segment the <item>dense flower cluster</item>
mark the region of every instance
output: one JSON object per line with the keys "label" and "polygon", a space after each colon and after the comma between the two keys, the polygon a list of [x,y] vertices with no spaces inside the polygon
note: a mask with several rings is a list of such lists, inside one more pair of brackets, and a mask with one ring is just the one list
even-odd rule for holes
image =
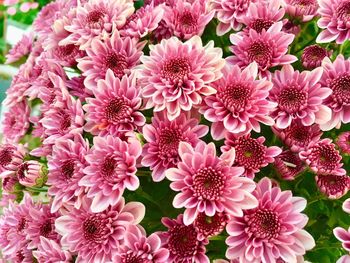
{"label": "dense flower cluster", "polygon": [[[2,124],[2,142],[0,146],[0,173],[3,211],[0,220],[0,246],[2,259],[10,262],[185,263],[260,263],[303,262],[316,243],[309,231],[322,217],[308,221],[307,201],[314,204],[321,199],[339,199],[350,190],[349,164],[350,142],[350,53],[344,51],[350,38],[350,0],[155,0],[142,1],[122,0],[56,0],[42,8],[33,25],[33,32],[25,36],[7,54],[7,64],[23,62],[7,93]],[[337,226],[333,233],[343,244],[345,250],[350,251],[350,232]],[[318,194],[313,198],[301,185],[312,177],[310,187]],[[350,212],[350,198],[343,203],[344,212]],[[315,31],[314,35],[305,34],[311,24]],[[350,255],[344,255],[338,262],[349,262]],[[225,249],[227,260],[218,258],[218,246],[222,257]],[[327,46],[321,43],[336,41]]]}

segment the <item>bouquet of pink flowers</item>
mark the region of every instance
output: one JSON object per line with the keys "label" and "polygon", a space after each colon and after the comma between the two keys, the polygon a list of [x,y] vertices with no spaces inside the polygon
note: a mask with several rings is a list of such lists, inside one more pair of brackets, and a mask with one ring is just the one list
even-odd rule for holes
{"label": "bouquet of pink flowers", "polygon": [[7,63],[24,61],[7,92],[4,104],[7,109],[2,123],[3,137],[0,149],[0,176],[2,183],[0,230],[0,246],[3,259],[12,262],[44,262],[189,263],[224,262],[239,263],[350,262],[350,200],[345,200],[350,184],[350,77],[350,0],[156,0],[137,2],[129,0],[56,0],[43,8],[34,22],[32,34],[25,36],[7,55]]}

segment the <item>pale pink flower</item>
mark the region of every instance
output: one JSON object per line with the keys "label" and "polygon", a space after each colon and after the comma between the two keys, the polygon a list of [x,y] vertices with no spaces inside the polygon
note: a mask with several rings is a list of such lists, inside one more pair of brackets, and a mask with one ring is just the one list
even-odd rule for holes
{"label": "pale pink flower", "polygon": [[18,144],[8,143],[4,142],[4,143],[0,145],[0,171],[7,170],[11,170],[13,171],[17,169],[19,165],[23,163],[23,159],[27,153],[27,151],[26,147],[22,144]]}
{"label": "pale pink flower", "polygon": [[252,193],[259,200],[259,205],[256,209],[244,210],[244,216],[240,217],[234,217],[225,228],[230,236],[225,240],[229,247],[226,253],[226,258],[233,259],[239,258],[240,262],[268,262],[272,263],[277,262],[280,258],[286,262],[297,262],[297,256],[303,255],[315,246],[315,242],[312,236],[303,229],[307,223],[308,217],[300,212],[305,209],[307,203],[305,199],[300,197],[293,197],[291,191],[283,191],[277,186],[272,186],[271,180],[265,177],[258,182],[256,190]]}
{"label": "pale pink flower", "polygon": [[28,223],[28,227],[26,231],[27,235],[26,237],[29,242],[27,247],[30,249],[34,249],[40,247],[40,238],[42,237],[59,242],[60,238],[58,234],[55,230],[55,221],[57,217],[58,219],[59,214],[50,212],[51,205],[49,204],[42,205],[40,210],[38,209],[33,209],[29,211],[30,219]]}
{"label": "pale pink flower", "polygon": [[65,202],[75,202],[75,207],[79,208],[80,204],[80,199],[84,192],[84,187],[79,186],[78,184],[80,180],[84,175],[83,170],[88,164],[84,157],[89,153],[89,143],[80,134],[71,139],[66,139],[62,138],[56,141],[52,149],[52,155],[47,156],[48,162],[48,171],[49,171],[47,184],[50,186],[48,193],[53,199],[51,210],[53,212],[57,211]]}
{"label": "pale pink flower", "polygon": [[97,0],[92,0],[77,6],[75,18],[71,19],[70,25],[66,25],[65,29],[71,33],[68,37],[60,41],[60,45],[74,44],[79,45],[81,50],[84,50],[91,45],[91,42],[95,37],[104,38],[109,34],[113,32],[117,29],[121,29],[126,22],[127,18],[133,14],[134,10],[133,1],[129,0],[115,0],[111,1]]}
{"label": "pale pink flower", "polygon": [[275,146],[268,147],[264,145],[265,137],[261,136],[256,139],[251,137],[251,135],[249,134],[242,136],[236,136],[231,133],[227,133],[225,140],[225,145],[220,149],[224,152],[229,151],[234,148],[235,152],[235,156],[234,165],[239,166],[244,168],[244,172],[243,175],[250,178],[254,178],[255,174],[259,172],[261,168],[266,167],[270,163],[274,163],[274,158],[282,152],[282,151],[279,147]]}
{"label": "pale pink flower", "polygon": [[350,198],[346,199],[343,203],[342,207],[345,212],[349,214],[350,214]]}
{"label": "pale pink flower", "polygon": [[199,263],[210,263],[209,258],[205,254],[205,247],[208,243],[207,239],[202,240],[198,240],[197,235],[198,233],[193,225],[185,225],[183,221],[183,216],[181,213],[176,219],[162,218],[162,224],[169,229],[165,232],[163,232],[159,235],[162,241],[162,247],[168,249],[170,254],[169,257],[168,262]]}
{"label": "pale pink flower", "polygon": [[9,110],[4,113],[4,118],[2,122],[2,131],[4,139],[13,142],[19,142],[21,138],[25,135],[29,127],[29,123],[30,109],[28,105],[26,100],[24,100],[7,109]]}
{"label": "pale pink flower", "polygon": [[116,254],[126,234],[126,228],[129,224],[136,225],[143,219],[145,212],[145,208],[142,203],[132,202],[125,204],[124,198],[122,198],[112,206],[107,207],[104,211],[97,213],[91,212],[91,199],[84,198],[80,209],[73,208],[64,215],[56,219],[55,226],[58,233],[62,235],[61,243],[63,247],[67,247],[72,253],[77,253],[77,262],[110,262],[114,254]]}
{"label": "pale pink flower", "polygon": [[52,31],[51,27],[54,22],[56,19],[62,7],[62,6],[59,1],[55,1],[44,6],[38,14],[36,18],[33,23],[33,29],[35,33],[37,33],[44,38]]}
{"label": "pale pink flower", "polygon": [[169,252],[167,249],[161,247],[161,240],[156,232],[147,237],[144,229],[140,226],[133,225],[129,225],[126,227],[126,231],[123,244],[119,247],[119,251],[113,258],[113,262],[117,262],[130,263],[134,262],[151,263],[164,263],[168,262]]}
{"label": "pale pink flower", "polygon": [[317,2],[317,0],[283,0],[284,3],[283,6],[285,10],[286,14],[290,15],[292,17],[297,18],[301,18],[303,22],[305,22],[309,21],[315,17],[318,13],[317,13],[319,6]]}
{"label": "pale pink flower", "polygon": [[285,11],[281,6],[281,0],[272,0],[270,1],[259,1],[255,3],[251,2],[247,11],[246,15],[242,16],[237,20],[246,25],[244,32],[249,33],[249,29],[254,29],[256,32],[261,33],[263,29],[267,30],[275,23],[279,21],[283,18]]}
{"label": "pale pink flower", "polygon": [[99,79],[104,79],[109,68],[120,79],[126,74],[130,74],[132,69],[139,63],[140,57],[142,54],[143,45],[138,44],[136,39],[127,37],[121,38],[118,31],[115,31],[110,38],[105,39],[103,42],[98,38],[93,39],[90,47],[86,49],[87,56],[78,60],[78,68],[82,71],[82,75],[86,77],[84,81],[85,86],[92,90],[96,89],[96,84]]}
{"label": "pale pink flower", "polygon": [[283,180],[294,180],[296,176],[297,176],[302,172],[305,170],[305,166],[303,162],[299,157],[298,154],[293,152],[289,150],[285,150],[279,155],[275,157],[275,160],[274,165],[276,170]]}
{"label": "pale pink flower", "polygon": [[84,114],[80,100],[76,100],[69,93],[63,80],[58,76],[54,74],[49,74],[50,78],[55,88],[59,88],[61,91],[61,96],[57,98],[55,102],[52,103],[47,111],[43,112],[43,116],[40,121],[44,129],[44,133],[47,137],[44,142],[45,143],[52,144],[59,138],[63,137],[67,139],[72,137],[76,134],[80,134],[83,132],[84,118]]}
{"label": "pale pink flower", "polygon": [[84,129],[92,134],[104,136],[108,134],[117,135],[124,132],[131,131],[137,128],[142,127],[145,123],[145,116],[139,111],[142,103],[142,100],[140,96],[141,91],[136,81],[136,76],[133,74],[129,76],[124,76],[120,79],[115,75],[111,69],[108,68],[105,79],[99,80],[97,84],[97,88],[91,89],[95,97],[93,98],[86,98],[87,103],[83,107],[87,113],[86,116],[87,123],[85,125]]}
{"label": "pale pink flower", "polygon": [[95,136],[93,140],[94,144],[90,153],[85,157],[89,164],[84,170],[85,175],[80,181],[78,185],[88,187],[87,196],[93,199],[91,206],[91,210],[95,212],[100,212],[104,210],[110,205],[114,205],[120,200],[125,188],[132,191],[136,190],[139,186],[139,180],[135,174],[137,170],[136,165],[136,160],[141,154],[142,149],[140,142],[136,139],[130,138],[128,142],[123,141],[119,138],[108,135],[109,136],[103,137]]}
{"label": "pale pink flower", "polygon": [[311,144],[308,148],[303,151],[299,152],[299,157],[308,164],[312,171],[316,173],[323,174],[330,174],[343,175],[347,172],[342,168],[343,164],[341,161],[342,157],[336,149],[334,144],[333,144],[331,139],[327,138]]}
{"label": "pale pink flower", "polygon": [[350,263],[350,255],[345,255],[341,257],[335,262],[338,263]]}
{"label": "pale pink flower", "polygon": [[318,174],[315,178],[316,183],[321,193],[325,195],[330,199],[338,199],[345,195],[349,190],[350,188],[350,177],[346,175],[326,174]]}
{"label": "pale pink flower", "polygon": [[219,37],[223,35],[232,29],[238,31],[241,29],[242,25],[237,19],[244,17],[246,14],[251,2],[256,2],[256,0],[212,0],[212,7],[214,11],[215,9],[217,19],[220,21],[216,29],[216,33]]}
{"label": "pale pink flower", "polygon": [[226,132],[241,134],[246,134],[253,130],[260,133],[260,122],[270,126],[274,124],[273,120],[269,115],[277,104],[270,102],[266,99],[269,95],[269,91],[272,87],[272,83],[265,79],[256,79],[258,71],[256,63],[252,63],[242,71],[236,64],[234,66],[227,64],[222,71],[224,76],[210,85],[216,89],[216,94],[205,97],[202,106],[199,111],[203,114],[206,119],[212,122],[211,129],[211,135],[216,140],[224,138]]}
{"label": "pale pink flower", "polygon": [[53,240],[48,239],[42,236],[40,236],[40,242],[38,245],[38,249],[35,251],[33,251],[33,255],[35,256],[39,263],[54,263],[58,262],[63,263],[67,263],[72,262],[72,257],[71,253],[65,250],[63,250],[60,244]]}
{"label": "pale pink flower", "polygon": [[250,179],[242,177],[244,169],[241,167],[232,167],[235,159],[235,150],[233,149],[223,153],[220,158],[216,156],[216,149],[214,143],[207,144],[200,142],[194,147],[185,142],[180,142],[179,147],[179,154],[181,161],[176,168],[171,168],[166,171],[166,177],[171,181],[170,188],[175,191],[180,192],[175,197],[172,205],[176,208],[185,208],[184,217],[184,224],[189,225],[193,223],[199,213],[202,212],[209,216],[214,216],[216,212],[226,212],[230,215],[242,216],[242,210],[256,207],[257,201],[251,194],[255,187],[255,183]]}
{"label": "pale pink flower", "polygon": [[301,124],[305,126],[309,126],[315,123],[319,124],[323,124],[327,122],[331,119],[332,112],[330,108],[324,105],[324,101],[332,92],[330,88],[322,87],[319,81],[321,79],[323,71],[321,67],[317,68],[312,71],[305,71],[299,72],[297,69],[295,72],[291,65],[284,65],[281,71],[276,71],[272,77],[272,81],[274,85],[270,92],[269,98],[278,104],[277,109],[270,115],[275,119],[277,128],[284,129],[291,125],[292,120],[300,120]]}
{"label": "pale pink flower", "polygon": [[265,75],[269,75],[269,69],[276,66],[294,63],[298,59],[293,55],[285,54],[288,52],[288,48],[294,39],[294,35],[281,31],[283,25],[282,22],[277,22],[270,27],[267,31],[264,29],[259,33],[252,29],[248,33],[243,35],[238,33],[230,35],[230,40],[233,45],[230,50],[236,55],[228,58],[228,62],[234,65],[236,64],[242,68],[244,68],[254,61],[258,64],[260,74]]}
{"label": "pale pink flower", "polygon": [[17,177],[16,177],[14,173],[11,174],[6,176],[3,175],[3,174],[0,176],[2,180],[1,181],[1,185],[3,193],[6,192],[11,193],[15,192],[16,189],[19,185],[19,181]]}
{"label": "pale pink flower", "polygon": [[27,248],[27,244],[23,244],[20,248],[16,249],[18,250],[13,253],[14,254],[8,255],[5,257],[10,261],[8,262],[21,263],[32,263],[33,261],[33,257],[32,250],[31,250]]}
{"label": "pale pink flower", "polygon": [[302,63],[304,68],[311,70],[322,65],[322,60],[326,57],[330,57],[332,53],[332,52],[318,45],[311,45],[304,48],[301,58]]}
{"label": "pale pink flower", "polygon": [[33,41],[33,37],[30,33],[29,35],[23,35],[22,39],[12,47],[12,48],[8,53],[6,56],[7,60],[6,60],[5,64],[10,64],[17,61],[24,56],[29,54],[31,52],[32,48]]}
{"label": "pale pink flower", "polygon": [[310,144],[312,144],[318,141],[322,135],[322,131],[320,130],[319,125],[315,124],[308,126],[303,125],[300,120],[295,120],[291,122],[291,125],[284,129],[280,129],[275,126],[271,127],[273,131],[285,145],[289,147],[291,151],[295,152],[299,152],[303,150],[307,150]]}
{"label": "pale pink flower", "polygon": [[124,26],[120,30],[120,34],[125,37],[127,36],[140,39],[144,37],[156,29],[163,17],[164,11],[164,5],[160,5],[156,6],[152,3],[143,6],[137,10],[133,15],[128,18]]}
{"label": "pale pink flower", "polygon": [[141,164],[146,167],[150,167],[152,171],[152,177],[155,182],[159,182],[165,178],[165,170],[169,168],[176,167],[180,159],[178,151],[180,141],[187,142],[193,146],[197,144],[200,138],[206,135],[208,131],[208,127],[204,125],[199,125],[199,121],[197,119],[183,113],[173,121],[169,121],[166,116],[166,112],[162,112],[158,113],[155,113],[151,124],[144,125],[142,134],[147,142],[143,147],[143,157]]}
{"label": "pale pink flower", "polygon": [[214,42],[210,41],[207,45],[203,47],[201,37],[195,36],[184,43],[174,37],[167,40],[162,40],[160,44],[154,46],[150,45],[150,56],[145,56],[141,57],[142,65],[140,71],[140,80],[143,87],[143,97],[147,99],[147,103],[146,107],[154,107],[154,111],[157,112],[166,109],[168,118],[173,120],[180,115],[181,111],[190,111],[194,105],[199,105],[202,101],[202,96],[206,96],[215,93],[215,90],[208,85],[222,76],[221,70],[225,62],[222,58],[222,50],[219,48],[214,48]]}
{"label": "pale pink flower", "polygon": [[350,131],[346,132],[344,132],[339,135],[336,142],[342,153],[349,154],[350,154]]}
{"label": "pale pink flower", "polygon": [[16,170],[16,175],[19,181],[19,183],[23,185],[28,187],[35,186],[37,183],[37,179],[39,179],[42,175],[42,169],[43,167],[38,161],[34,160],[29,160],[24,162],[19,166],[17,172]]}
{"label": "pale pink flower", "polygon": [[209,216],[202,212],[203,213],[199,213],[193,224],[198,234],[197,235],[198,240],[204,240],[204,239],[218,235],[224,230],[226,225],[228,222],[230,217],[227,213],[223,212],[218,212],[213,215],[214,216]]}
{"label": "pale pink flower", "polygon": [[334,62],[333,62],[327,57],[324,59],[322,65],[324,69],[322,77],[320,81],[321,85],[330,88],[333,92],[323,103],[332,109],[332,117],[330,121],[320,126],[322,130],[330,130],[334,128],[334,127],[339,128],[342,123],[346,124],[350,122],[350,89],[348,89],[350,82],[350,59],[344,59],[343,55],[338,55]]}
{"label": "pale pink flower", "polygon": [[[342,242],[342,246],[346,251],[350,252],[350,227],[348,230],[344,230],[346,229],[339,227],[337,227],[333,229],[333,233],[338,240]],[[347,261],[344,262],[347,263]]]}
{"label": "pale pink flower", "polygon": [[199,0],[195,0],[191,2],[184,0],[179,0],[174,2],[174,5],[170,7],[165,7],[165,11],[163,19],[165,23],[169,26],[171,32],[178,38],[187,40],[196,35],[201,36],[204,30],[206,25],[210,22],[216,12],[213,10],[210,11],[205,1]]}
{"label": "pale pink flower", "polygon": [[319,7],[318,12],[321,17],[317,23],[319,27],[325,30],[320,33],[317,38],[315,42],[322,43],[327,43],[336,40],[336,44],[341,44],[345,41],[350,38],[350,29],[349,18],[350,4],[348,0],[318,0]]}

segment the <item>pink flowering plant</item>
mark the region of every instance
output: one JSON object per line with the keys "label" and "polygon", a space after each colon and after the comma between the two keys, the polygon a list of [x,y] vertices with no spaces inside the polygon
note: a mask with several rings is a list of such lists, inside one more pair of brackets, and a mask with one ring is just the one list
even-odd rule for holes
{"label": "pink flowering plant", "polygon": [[6,95],[1,133],[0,158],[1,201],[0,230],[1,262],[162,263],[249,263],[350,262],[350,96],[350,0],[151,0],[143,1],[121,0],[56,0],[43,7],[33,23],[33,30],[9,51],[6,64],[21,65]]}

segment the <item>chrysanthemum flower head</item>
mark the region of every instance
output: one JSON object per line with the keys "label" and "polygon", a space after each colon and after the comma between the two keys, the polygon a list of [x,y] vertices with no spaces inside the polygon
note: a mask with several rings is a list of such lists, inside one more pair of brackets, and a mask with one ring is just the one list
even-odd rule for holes
{"label": "chrysanthemum flower head", "polygon": [[202,212],[209,216],[214,216],[216,212],[226,212],[231,215],[241,216],[243,214],[242,209],[248,209],[257,206],[257,201],[251,194],[255,187],[255,183],[250,179],[241,177],[244,170],[242,167],[232,167],[235,159],[235,150],[233,149],[223,153],[220,158],[216,156],[216,149],[213,143],[207,144],[200,142],[194,147],[185,142],[180,142],[179,149],[179,153],[181,161],[176,168],[171,168],[166,171],[166,177],[172,182],[170,186],[172,190],[180,192],[175,197],[173,201],[173,207],[178,208],[185,207],[184,218],[184,224],[189,225],[194,222],[199,213]]}
{"label": "chrysanthemum flower head", "polygon": [[322,77],[320,81],[321,85],[329,88],[333,91],[323,103],[332,109],[332,116],[330,120],[326,123],[320,126],[322,130],[330,130],[334,128],[339,128],[342,123],[346,124],[350,122],[350,89],[348,88],[350,84],[350,60],[343,57],[343,55],[338,55],[332,64],[331,60],[327,57],[323,60],[322,67],[324,68]]}
{"label": "chrysanthemum flower head", "polygon": [[249,134],[242,136],[236,136],[232,133],[228,133],[225,138],[225,145],[220,149],[223,151],[228,151],[234,148],[235,150],[235,165],[245,168],[244,175],[250,178],[254,178],[255,174],[261,170],[259,169],[266,166],[270,163],[273,163],[276,156],[280,154],[282,150],[279,147],[275,146],[268,147],[264,145],[265,140],[266,139],[262,136],[256,139],[251,137],[251,135]]}
{"label": "chrysanthemum flower head", "polygon": [[0,171],[6,170],[10,170],[14,171],[17,170],[18,166],[23,163],[23,159],[27,153],[27,149],[23,144],[9,143],[4,140],[2,144],[0,146]]}
{"label": "chrysanthemum flower head", "polygon": [[137,225],[128,225],[126,228],[125,238],[123,244],[119,248],[118,252],[113,258],[113,262],[134,263],[134,262],[147,263],[164,263],[168,262],[169,252],[166,248],[161,248],[161,240],[157,233],[154,233],[147,237],[145,230],[141,226]]}
{"label": "chrysanthemum flower head", "polygon": [[350,4],[348,0],[318,0],[319,8],[318,12],[321,17],[317,23],[320,28],[325,29],[317,36],[316,42],[321,43],[327,43],[336,40],[336,44],[341,44],[345,41],[350,38],[350,27],[349,20]]}
{"label": "chrysanthemum flower head", "polygon": [[319,7],[317,1],[318,0],[283,0],[284,2],[284,8],[287,14],[295,18],[299,18],[304,22],[310,21],[311,19],[317,15],[317,12]]}
{"label": "chrysanthemum flower head", "polygon": [[322,135],[322,131],[320,129],[319,125],[315,124],[308,126],[303,125],[300,120],[295,120],[291,122],[291,125],[284,129],[280,129],[275,126],[271,127],[273,131],[285,145],[289,147],[291,151],[295,152],[299,152],[307,149],[309,145],[315,143],[319,140]]}
{"label": "chrysanthemum flower head", "polygon": [[246,14],[238,19],[242,23],[247,26],[246,27],[243,32],[249,33],[249,30],[252,29],[259,33],[261,33],[263,29],[267,30],[275,23],[279,21],[283,18],[285,11],[281,6],[281,0],[273,0],[271,1],[265,1],[251,2],[248,9]]}
{"label": "chrysanthemum flower head", "polygon": [[279,155],[275,157],[275,161],[274,164],[275,168],[283,180],[294,180],[296,176],[300,174],[305,168],[304,162],[299,158],[298,154],[293,152],[294,151],[286,150]]}
{"label": "chrysanthemum flower head", "polygon": [[305,68],[311,70],[322,65],[322,60],[326,57],[330,57],[330,56],[332,52],[318,45],[311,45],[306,47],[303,51],[301,58],[302,63]]}
{"label": "chrysanthemum flower head", "polygon": [[79,45],[81,50],[84,50],[91,45],[91,42],[95,36],[104,38],[109,34],[122,27],[126,22],[127,18],[131,16],[134,11],[133,1],[129,0],[114,0],[110,1],[100,0],[93,0],[77,6],[75,18],[72,19],[70,25],[65,26],[65,29],[71,33],[68,37],[60,41],[60,45],[74,44]]}
{"label": "chrysanthemum flower head", "polygon": [[60,244],[53,240],[45,238],[46,237],[41,236],[40,238],[40,242],[38,245],[38,249],[35,251],[33,251],[33,254],[38,261],[39,263],[56,262],[69,262],[73,259],[71,253],[66,250],[63,250]]}
{"label": "chrysanthemum flower head", "polygon": [[225,62],[222,58],[222,50],[219,48],[214,48],[214,42],[210,41],[207,45],[203,47],[201,37],[195,36],[184,43],[174,37],[167,40],[162,40],[159,45],[150,46],[150,56],[145,56],[141,57],[142,65],[140,71],[140,80],[143,87],[142,94],[147,101],[147,107],[154,107],[154,111],[157,112],[166,109],[168,118],[172,120],[179,116],[182,111],[190,111],[193,106],[199,105],[202,101],[202,96],[206,96],[215,93],[215,90],[208,85],[222,76],[221,70]]}
{"label": "chrysanthemum flower head", "polygon": [[228,58],[229,63],[240,66],[240,67],[244,68],[254,61],[258,64],[260,74],[265,75],[269,75],[269,69],[276,66],[290,64],[296,61],[298,59],[293,55],[286,54],[289,46],[292,42],[294,38],[294,34],[289,34],[281,31],[283,25],[282,22],[277,22],[271,26],[268,30],[263,29],[260,34],[251,28],[248,34],[230,34],[230,40],[233,45],[230,50],[234,53],[234,56]]}
{"label": "chrysanthemum flower head", "polygon": [[105,79],[98,80],[97,88],[92,89],[95,98],[86,98],[87,103],[83,107],[86,112],[87,123],[85,125],[84,129],[89,132],[95,135],[99,134],[102,136],[109,134],[116,135],[128,131],[132,131],[136,128],[143,126],[145,122],[145,118],[142,113],[138,111],[140,109],[142,102],[140,95],[140,89],[137,84],[135,75],[124,76],[120,79],[116,77],[112,70],[108,68]]}
{"label": "chrysanthemum flower head", "polygon": [[214,16],[214,10],[210,11],[208,7],[206,2],[201,0],[188,1],[184,0],[178,0],[170,7],[166,7],[163,19],[164,21],[169,27],[172,33],[179,38],[187,40],[196,35],[201,36],[206,26]]}
{"label": "chrysanthemum flower head", "polygon": [[234,217],[227,226],[226,230],[230,236],[225,240],[229,247],[226,253],[226,258],[233,259],[239,258],[240,262],[278,262],[281,258],[285,262],[297,262],[297,256],[301,256],[316,245],[312,236],[307,231],[303,230],[308,220],[307,216],[301,213],[306,208],[306,199],[299,197],[293,197],[291,191],[283,191],[277,186],[273,186],[271,180],[265,177],[258,182],[256,190],[253,193],[260,203],[256,209],[244,210],[244,215],[241,217]]}
{"label": "chrysanthemum flower head", "polygon": [[193,225],[198,233],[197,236],[198,240],[204,240],[207,238],[212,237],[218,235],[224,230],[226,225],[228,222],[230,217],[227,213],[223,212],[218,212],[211,216],[206,215],[204,212],[200,212],[197,217],[193,223]]}
{"label": "chrysanthemum flower head", "polygon": [[148,167],[152,170],[152,179],[157,182],[163,180],[165,177],[165,170],[176,166],[180,160],[180,157],[178,151],[179,143],[182,141],[187,142],[194,146],[198,143],[199,139],[207,134],[208,130],[207,126],[198,124],[199,120],[187,114],[183,113],[173,121],[169,121],[164,111],[159,113],[155,113],[152,119],[152,124],[148,124],[143,127],[143,135],[147,142],[143,147],[143,158],[141,162],[142,165]]}
{"label": "chrysanthemum flower head", "polygon": [[344,132],[339,135],[337,140],[337,144],[340,149],[342,153],[349,154],[350,154],[350,131],[346,132]]}
{"label": "chrysanthemum flower head", "polygon": [[242,71],[236,64],[234,66],[227,64],[222,71],[224,76],[210,85],[217,90],[215,94],[206,97],[200,111],[206,119],[212,122],[211,133],[214,139],[222,139],[226,131],[237,134],[246,134],[253,130],[260,132],[260,122],[269,125],[273,125],[274,121],[269,115],[276,105],[276,103],[270,102],[266,99],[269,95],[269,91],[272,87],[272,83],[265,79],[256,79],[258,73],[257,64],[253,62]]}
{"label": "chrysanthemum flower head", "polygon": [[79,134],[70,139],[66,139],[62,138],[57,140],[53,146],[52,153],[48,158],[48,179],[47,184],[50,185],[48,193],[53,199],[51,206],[51,211],[53,212],[57,211],[66,202],[73,202],[78,209],[80,205],[80,200],[84,192],[85,188],[78,185],[79,181],[84,176],[83,169],[88,165],[85,157],[89,152],[89,143]]}
{"label": "chrysanthemum flower head", "polygon": [[327,122],[331,119],[331,109],[323,104],[323,102],[332,92],[330,88],[322,87],[319,81],[321,79],[323,71],[321,67],[317,68],[312,71],[302,71],[304,72],[295,71],[291,65],[284,65],[281,71],[276,71],[273,76],[272,81],[274,85],[270,92],[269,98],[278,104],[277,108],[271,115],[276,121],[276,127],[282,129],[286,128],[291,125],[292,120],[300,120],[302,125],[309,126],[315,123],[319,124],[323,124]]}
{"label": "chrysanthemum flower head", "polygon": [[167,232],[162,232],[160,235],[162,242],[162,247],[168,249],[169,253],[169,262],[185,262],[206,263],[210,263],[209,258],[205,254],[205,245],[208,244],[208,239],[200,240],[197,239],[197,234],[196,228],[192,225],[185,225],[183,221],[183,216],[181,213],[176,219],[162,218],[162,224],[168,228]]}
{"label": "chrysanthemum flower head", "polygon": [[27,35],[23,35],[22,39],[12,47],[12,48],[8,53],[6,56],[6,64],[10,64],[17,61],[24,56],[29,54],[30,53],[32,49],[33,39],[33,35],[31,34]]}
{"label": "chrysanthemum flower head", "polygon": [[338,199],[345,195],[349,190],[350,188],[350,177],[344,174],[345,175],[327,174],[320,174],[315,177],[316,183],[321,193],[322,193],[331,199]]}
{"label": "chrysanthemum flower head", "polygon": [[103,41],[99,38],[92,39],[91,46],[86,49],[86,56],[78,60],[78,68],[82,71],[82,75],[86,77],[83,83],[91,90],[96,89],[96,84],[99,79],[104,79],[109,68],[118,78],[122,78],[126,74],[130,74],[132,68],[139,64],[139,60],[142,53],[142,45],[138,44],[136,39],[133,39],[129,37],[125,37],[121,38],[119,32],[115,31],[110,37],[106,38]]}
{"label": "chrysanthemum flower head", "polygon": [[87,155],[85,157],[89,164],[84,170],[85,176],[83,176],[79,182],[79,186],[83,186],[88,187],[87,194],[88,197],[93,199],[91,206],[91,210],[94,212],[100,212],[104,210],[110,205],[115,205],[120,199],[126,187],[129,190],[136,190],[139,186],[139,180],[135,174],[137,170],[136,167],[136,159],[140,156],[142,151],[140,142],[134,138],[130,138],[128,142],[122,140],[118,137],[109,135],[104,137],[96,136],[93,140],[94,145],[91,149],[91,152]]}
{"label": "chrysanthemum flower head", "polygon": [[77,261],[88,262],[111,262],[113,255],[117,253],[122,241],[125,237],[126,231],[126,227],[130,224],[136,225],[143,219],[145,212],[145,207],[140,203],[136,202],[132,202],[125,204],[124,198],[119,199],[113,206],[109,206],[104,210],[98,213],[91,212],[91,202],[89,198],[84,198],[80,209],[73,208],[64,215],[55,220],[55,225],[56,229],[62,236],[61,243],[63,247],[67,247],[72,253],[77,253]]}
{"label": "chrysanthemum flower head", "polygon": [[333,144],[331,139],[326,138],[319,141],[311,145],[306,149],[299,153],[300,158],[305,161],[314,172],[321,174],[330,174],[343,175],[347,172],[342,168],[343,164],[341,161],[342,157],[336,149],[334,144]]}

